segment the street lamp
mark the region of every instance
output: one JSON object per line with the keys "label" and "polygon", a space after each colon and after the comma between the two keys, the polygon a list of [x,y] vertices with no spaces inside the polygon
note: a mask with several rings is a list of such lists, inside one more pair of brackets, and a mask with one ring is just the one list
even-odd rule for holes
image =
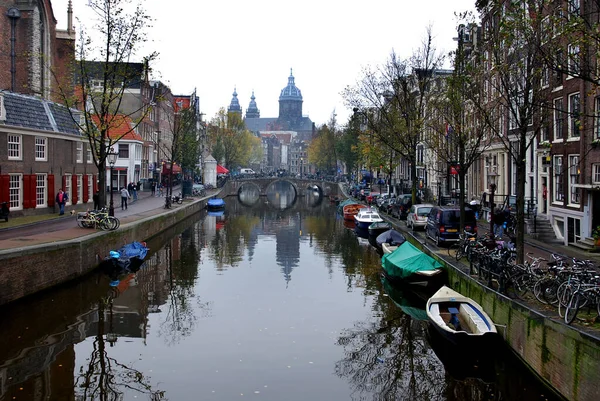
{"label": "street lamp", "polygon": [[495,192],[497,187],[496,185],[496,181],[499,175],[495,170],[491,170],[493,171],[488,172],[488,180],[490,187],[490,228],[491,238],[494,238],[494,206],[495,208],[494,200]]}
{"label": "street lamp", "polygon": [[303,177],[303,157],[301,157],[300,160],[300,179],[304,178]]}
{"label": "street lamp", "polygon": [[118,153],[114,152],[113,148],[107,154],[107,156],[106,156],[110,166],[110,195],[109,212],[108,210],[109,216],[114,216],[113,190],[113,176],[114,166],[116,162],[118,157]]}

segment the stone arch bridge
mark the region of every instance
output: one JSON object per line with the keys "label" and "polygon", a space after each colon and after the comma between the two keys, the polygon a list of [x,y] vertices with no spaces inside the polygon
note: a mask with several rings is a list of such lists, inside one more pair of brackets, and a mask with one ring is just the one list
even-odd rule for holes
{"label": "stone arch bridge", "polygon": [[293,186],[297,196],[305,196],[305,189],[313,189],[317,188],[323,197],[338,196],[342,194],[340,183],[334,182],[286,177],[264,177],[262,178],[252,178],[229,180],[222,188],[220,192],[220,197],[233,196],[237,196],[242,188],[247,185],[252,186],[258,189],[260,196],[266,196],[270,186],[277,182],[288,182]]}

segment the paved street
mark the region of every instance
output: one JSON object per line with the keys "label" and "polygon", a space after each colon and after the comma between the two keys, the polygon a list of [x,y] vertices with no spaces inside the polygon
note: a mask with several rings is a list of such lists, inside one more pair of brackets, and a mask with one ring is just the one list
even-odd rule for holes
{"label": "paved street", "polygon": [[[72,209],[66,206],[66,214],[59,218],[22,226],[7,228],[0,228],[0,250],[7,250],[72,239],[92,234],[99,230],[78,227],[76,220],[76,213],[72,215],[68,212]],[[151,191],[139,191],[138,200],[130,203],[127,210],[121,210],[119,193],[114,194],[115,216],[120,219],[122,225],[146,217],[164,212],[164,197],[151,196]],[[172,192],[177,195],[180,191],[180,187],[175,187]],[[172,204],[173,209],[182,205]]]}

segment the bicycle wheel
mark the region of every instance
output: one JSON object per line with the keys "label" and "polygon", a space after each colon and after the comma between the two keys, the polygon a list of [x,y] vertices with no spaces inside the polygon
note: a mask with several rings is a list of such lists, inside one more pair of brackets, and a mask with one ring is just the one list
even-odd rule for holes
{"label": "bicycle wheel", "polygon": [[545,292],[547,287],[551,285],[555,280],[554,279],[549,277],[539,279],[534,285],[533,290],[534,295],[538,301],[544,304],[548,304],[548,303],[544,295]]}
{"label": "bicycle wheel", "polygon": [[566,283],[562,283],[557,292],[558,301],[558,312],[560,317],[564,317],[565,311],[572,296],[575,291],[574,287],[570,284]]}
{"label": "bicycle wheel", "polygon": [[110,216],[105,216],[107,217],[102,218],[98,223],[99,228],[103,230],[111,230],[112,226],[112,222],[109,221]]}
{"label": "bicycle wheel", "polygon": [[119,219],[113,216],[108,216],[106,219],[109,226],[108,230],[115,230],[120,226],[120,222]]}
{"label": "bicycle wheel", "polygon": [[529,273],[519,273],[513,277],[509,278],[506,285],[506,292],[508,296],[514,299],[523,299],[529,290],[529,285],[532,280]]}
{"label": "bicycle wheel", "polygon": [[565,313],[564,320],[566,324],[571,324],[575,319],[577,315],[580,305],[579,307],[580,294],[576,291],[572,295],[566,308]]}

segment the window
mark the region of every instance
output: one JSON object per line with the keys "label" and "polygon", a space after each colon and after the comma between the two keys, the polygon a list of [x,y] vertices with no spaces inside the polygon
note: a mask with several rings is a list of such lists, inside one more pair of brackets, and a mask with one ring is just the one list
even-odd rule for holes
{"label": "window", "polygon": [[562,50],[560,50],[556,52],[554,61],[557,67],[554,71],[554,83],[553,81],[554,86],[561,86],[563,77],[562,76],[562,71],[565,67],[564,65],[563,54]]}
{"label": "window", "polygon": [[93,162],[93,158],[90,145],[88,144],[86,147],[86,161],[88,164]]}
{"label": "window", "polygon": [[22,187],[21,189],[22,175],[20,174],[9,174],[9,196],[10,208],[20,209],[22,204],[21,199]]}
{"label": "window", "polygon": [[83,163],[83,143],[81,142],[77,142],[76,145],[76,162],[79,163]]}
{"label": "window", "polygon": [[47,159],[47,155],[46,151],[47,147],[47,138],[43,137],[35,137],[35,160],[38,161],[46,161]]}
{"label": "window", "polygon": [[542,70],[541,84],[542,88],[546,88],[549,87],[549,68],[546,66],[544,66]]}
{"label": "window", "polygon": [[579,190],[581,190],[573,185],[575,184],[579,184],[580,171],[579,162],[579,155],[569,155],[569,181],[570,193],[569,204],[580,204]]}
{"label": "window", "polygon": [[64,192],[67,193],[68,197],[68,199],[67,204],[71,204],[72,196],[72,189],[71,185],[72,181],[72,175],[70,174],[65,174],[65,185]]}
{"label": "window", "polygon": [[554,99],[554,140],[558,140],[563,138],[563,118],[562,98]]}
{"label": "window", "polygon": [[599,184],[600,182],[600,163],[598,163],[592,165],[592,180],[594,184]]}
{"label": "window", "polygon": [[575,75],[579,74],[580,70],[580,50],[579,45],[569,44],[568,47],[568,53],[569,57],[568,62],[568,70],[571,75]]}
{"label": "window", "polygon": [[88,203],[93,201],[93,199],[92,195],[94,194],[93,187],[94,187],[93,176],[92,174],[88,174],[87,176],[88,190]]}
{"label": "window", "polygon": [[562,164],[563,156],[554,156],[554,194],[553,201],[557,202],[561,202],[564,200],[563,177]]}
{"label": "window", "polygon": [[580,93],[575,93],[570,95],[569,96],[569,113],[568,117],[569,121],[569,137],[580,137]]}
{"label": "window", "polygon": [[78,203],[81,203],[83,199],[83,177],[80,173],[78,176],[77,174],[77,195]]}
{"label": "window", "polygon": [[36,207],[45,207],[47,204],[47,191],[46,184],[47,180],[46,178],[46,174],[36,174]]}
{"label": "window", "polygon": [[118,158],[122,158],[127,159],[129,158],[129,145],[127,144],[119,144],[118,153],[119,154]]}
{"label": "window", "polygon": [[551,17],[547,16],[542,19],[541,25],[542,39],[542,44],[546,43],[548,40],[548,33],[551,32],[551,23],[550,18]]}
{"label": "window", "polygon": [[7,135],[8,141],[8,159],[11,160],[21,160],[22,156],[21,155],[21,136],[19,135]]}
{"label": "window", "polygon": [[568,9],[569,17],[579,16],[580,12],[580,0],[569,0],[568,3]]}

